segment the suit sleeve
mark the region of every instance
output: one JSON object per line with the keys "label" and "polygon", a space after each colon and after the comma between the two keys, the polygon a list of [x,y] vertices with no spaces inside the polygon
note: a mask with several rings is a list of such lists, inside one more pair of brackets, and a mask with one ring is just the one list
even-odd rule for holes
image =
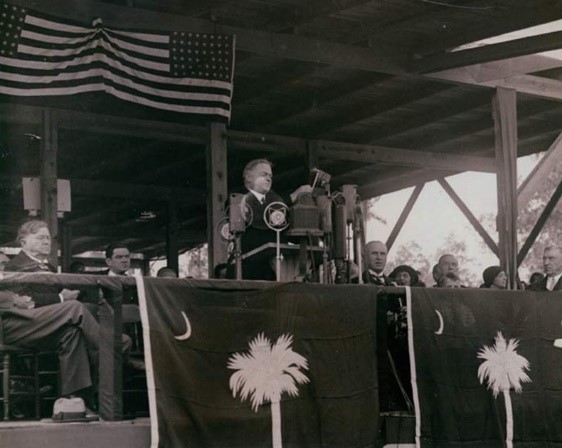
{"label": "suit sleeve", "polygon": [[12,288],[16,294],[30,296],[35,303],[36,308],[49,305],[61,303],[59,293],[61,289],[56,285],[29,284],[27,285],[19,285]]}

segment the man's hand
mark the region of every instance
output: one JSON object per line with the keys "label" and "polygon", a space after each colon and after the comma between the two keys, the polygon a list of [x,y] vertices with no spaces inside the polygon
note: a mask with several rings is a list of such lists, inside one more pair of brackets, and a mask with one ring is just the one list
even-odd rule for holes
{"label": "man's hand", "polygon": [[311,185],[303,185],[298,188],[290,195],[292,203],[293,202],[295,202],[300,194],[307,193],[312,193],[313,190]]}
{"label": "man's hand", "polygon": [[35,303],[30,296],[21,296],[23,295],[14,294],[13,301],[14,299],[14,305],[16,308],[23,309],[32,309],[35,307]]}
{"label": "man's hand", "polygon": [[60,293],[64,301],[72,300],[76,300],[81,292],[79,290],[75,290],[63,289]]}

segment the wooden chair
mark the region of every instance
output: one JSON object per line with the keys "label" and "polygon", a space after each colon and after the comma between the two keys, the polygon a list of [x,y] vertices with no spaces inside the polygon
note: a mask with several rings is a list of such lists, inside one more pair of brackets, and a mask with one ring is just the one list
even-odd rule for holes
{"label": "wooden chair", "polygon": [[[9,420],[13,407],[14,401],[17,399],[29,401],[33,398],[34,403],[36,420],[40,418],[40,393],[38,363],[38,355],[36,351],[10,344],[4,344],[3,323],[2,315],[0,315],[0,354],[2,361],[0,369],[0,373],[2,377],[2,396],[0,399],[3,404],[3,420]],[[13,366],[14,362],[17,358],[24,359],[29,359],[30,373],[17,373],[13,371]],[[22,380],[24,385],[26,383],[32,384],[33,391],[16,391],[11,389],[16,380]]]}

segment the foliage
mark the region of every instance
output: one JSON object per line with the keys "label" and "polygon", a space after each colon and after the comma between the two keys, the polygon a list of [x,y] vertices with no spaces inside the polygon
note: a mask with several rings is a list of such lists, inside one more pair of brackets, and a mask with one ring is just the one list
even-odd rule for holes
{"label": "foliage", "polygon": [[403,264],[409,265],[421,273],[421,279],[427,286],[431,286],[435,283],[432,274],[433,265],[436,264],[440,256],[447,253],[455,255],[459,262],[459,275],[464,285],[472,286],[478,286],[479,277],[470,269],[475,260],[469,256],[465,242],[458,237],[455,233],[450,233],[435,253],[431,254],[424,253],[422,247],[413,240],[399,246],[395,252],[385,271],[390,272],[397,266]]}

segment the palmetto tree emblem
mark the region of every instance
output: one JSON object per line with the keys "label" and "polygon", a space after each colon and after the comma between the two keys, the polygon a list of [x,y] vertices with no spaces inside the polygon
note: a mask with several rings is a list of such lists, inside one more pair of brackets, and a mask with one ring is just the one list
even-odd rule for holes
{"label": "palmetto tree emblem", "polygon": [[280,403],[281,395],[285,392],[292,396],[298,396],[297,384],[303,384],[310,381],[299,369],[308,369],[307,359],[292,350],[291,345],[293,340],[291,335],[281,335],[274,345],[262,332],[249,343],[249,350],[247,354],[236,353],[229,359],[228,368],[237,371],[231,375],[229,384],[235,398],[239,391],[241,400],[245,400],[250,397],[252,404],[252,408],[256,413],[260,405],[266,402],[271,402],[272,432],[273,448],[282,448]]}
{"label": "palmetto tree emblem", "polygon": [[484,346],[478,353],[478,358],[485,360],[478,369],[478,377],[481,384],[488,379],[488,389],[491,389],[495,399],[501,391],[504,397],[506,412],[506,444],[507,448],[513,448],[513,412],[510,394],[510,389],[513,388],[516,393],[521,393],[522,389],[522,383],[531,382],[530,378],[525,371],[529,371],[529,364],[528,360],[516,352],[519,342],[515,339],[510,339],[506,341],[501,332],[498,332],[495,338],[495,345],[492,347]]}

